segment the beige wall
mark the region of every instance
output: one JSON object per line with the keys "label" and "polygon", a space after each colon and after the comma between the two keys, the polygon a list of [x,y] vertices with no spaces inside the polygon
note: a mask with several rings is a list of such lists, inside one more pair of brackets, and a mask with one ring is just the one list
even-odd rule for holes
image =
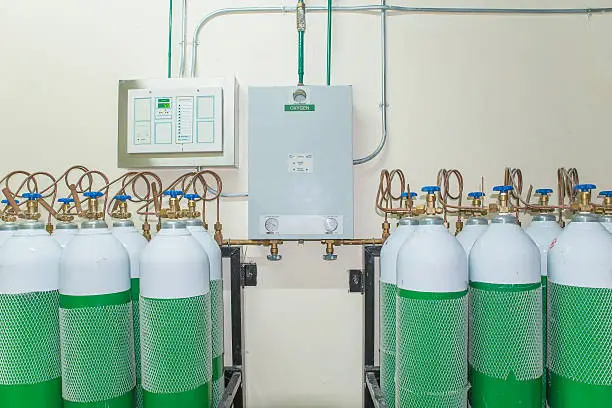
{"label": "beige wall", "polygon": [[[556,187],[555,169],[560,166],[578,166],[584,179],[609,189],[606,164],[612,143],[609,134],[612,127],[612,16],[538,16],[394,15],[389,17],[389,144],[376,161],[356,169],[356,234],[360,237],[377,236],[381,219],[372,210],[379,169],[404,167],[413,187],[434,183],[438,167],[461,168],[466,181],[466,191],[478,188],[480,176],[486,176],[487,188],[502,181],[503,168],[508,165],[523,168],[526,183]],[[16,168],[45,169],[58,173],[76,162],[116,175],[116,99],[118,79],[166,76],[167,0],[35,1],[0,0],[0,108],[2,147],[0,174]],[[259,262],[260,283],[246,292],[246,357],[249,407],[358,407],[361,403],[362,297],[347,293],[347,269],[362,266],[359,248],[340,249],[337,263],[324,263],[320,246],[290,244],[282,248],[283,262],[268,264],[263,250],[249,247],[245,258]],[[204,76],[236,75],[242,87],[240,107],[241,169],[221,171],[227,191],[246,191],[246,87],[250,85],[292,84],[296,82],[294,14],[266,16],[235,16],[219,18],[202,31],[198,74]],[[337,15],[335,19],[333,83],[354,85],[355,104],[355,156],[362,156],[375,148],[379,137],[379,19],[374,15]],[[325,14],[308,16],[306,82],[321,83],[325,80]],[[606,6],[604,0],[445,1],[396,3],[407,5],[565,7]],[[226,237],[243,238],[246,234],[246,201],[230,200],[222,206]],[[281,4],[277,1],[215,0],[189,1],[189,39],[195,22],[207,12],[218,7]],[[178,51],[179,18],[175,18],[174,54]],[[337,5],[362,4],[366,2],[337,0]]]}

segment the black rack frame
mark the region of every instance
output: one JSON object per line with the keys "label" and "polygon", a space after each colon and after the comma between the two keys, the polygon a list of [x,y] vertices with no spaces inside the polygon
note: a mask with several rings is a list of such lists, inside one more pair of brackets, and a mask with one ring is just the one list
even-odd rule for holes
{"label": "black rack frame", "polygon": [[225,379],[226,387],[222,399],[216,408],[242,408],[246,405],[244,389],[244,383],[243,348],[244,341],[243,328],[243,294],[244,282],[240,259],[241,253],[239,247],[225,246],[221,248],[222,252],[222,258],[230,258],[230,266],[231,322],[232,366],[225,366]]}
{"label": "black rack frame", "polygon": [[376,318],[375,314],[376,290],[375,286],[376,276],[375,259],[380,257],[381,246],[363,246],[364,275],[363,291],[364,299],[364,408],[388,408],[379,385],[380,375],[380,368],[375,365],[375,326]]}

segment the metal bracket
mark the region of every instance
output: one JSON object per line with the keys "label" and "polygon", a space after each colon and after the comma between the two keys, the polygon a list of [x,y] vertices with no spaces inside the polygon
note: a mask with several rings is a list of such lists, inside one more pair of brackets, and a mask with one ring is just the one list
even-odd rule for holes
{"label": "metal bracket", "polygon": [[253,286],[257,286],[257,264],[253,263],[242,263],[241,266],[241,270],[243,285],[244,287]]}
{"label": "metal bracket", "polygon": [[357,293],[364,294],[364,274],[362,270],[358,270],[352,269],[354,270],[349,270],[349,293]]}

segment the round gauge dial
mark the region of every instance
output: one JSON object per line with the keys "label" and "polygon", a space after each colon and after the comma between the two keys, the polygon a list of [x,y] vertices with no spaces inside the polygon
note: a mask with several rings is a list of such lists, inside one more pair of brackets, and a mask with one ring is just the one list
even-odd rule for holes
{"label": "round gauge dial", "polygon": [[269,232],[274,232],[278,231],[279,226],[279,222],[277,218],[267,218],[265,222],[265,229]]}
{"label": "round gauge dial", "polygon": [[337,219],[332,217],[327,217],[325,220],[325,230],[328,232],[332,232],[336,231],[339,225]]}

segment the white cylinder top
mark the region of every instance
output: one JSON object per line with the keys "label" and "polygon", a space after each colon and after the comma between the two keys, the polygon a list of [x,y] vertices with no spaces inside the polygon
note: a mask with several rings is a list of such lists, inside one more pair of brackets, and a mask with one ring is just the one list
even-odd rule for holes
{"label": "white cylinder top", "polygon": [[450,235],[440,219],[436,217],[427,217],[414,231],[409,238],[400,248],[397,261],[397,282],[398,288],[413,291],[442,293],[466,291],[468,284],[467,264],[465,252],[454,236]]}
{"label": "white cylinder top", "polygon": [[59,244],[61,248],[65,248],[78,232],[78,227],[73,229],[55,229],[52,235],[51,235],[55,242]]}
{"label": "white cylinder top", "polygon": [[474,244],[482,235],[488,228],[488,224],[478,224],[474,223],[472,224],[468,223],[457,236],[458,241],[464,249],[466,256],[468,256]]}
{"label": "white cylinder top", "polygon": [[53,241],[44,229],[19,230],[0,247],[0,294],[14,294],[58,290],[59,286],[60,264],[61,249],[58,244]]}
{"label": "white cylinder top", "polygon": [[511,220],[514,216],[495,217],[488,229],[475,243],[469,255],[469,269],[470,281],[497,284],[524,284],[537,283],[541,281],[540,270],[540,251],[529,236],[521,229],[519,225]]}
{"label": "white cylinder top", "polygon": [[113,236],[108,228],[95,227],[81,229],[64,249],[61,259],[60,294],[75,296],[102,295],[121,292],[131,289],[129,255],[120,242]]}
{"label": "white cylinder top", "polygon": [[162,228],[158,233],[147,245],[142,252],[140,262],[140,282],[141,296],[150,298],[163,299],[187,298],[210,293],[210,264],[208,256],[202,247],[186,228],[184,223],[176,224],[176,228]]}
{"label": "white cylinder top", "polygon": [[397,266],[398,254],[403,244],[407,241],[414,231],[416,226],[416,222],[413,224],[404,224],[400,223],[396,229],[387,239],[381,248],[380,257],[380,280],[385,283],[396,285],[397,283]]}
{"label": "white cylinder top", "polygon": [[553,243],[548,254],[548,267],[549,281],[554,283],[572,286],[596,288],[607,288],[612,289],[612,235],[598,222],[581,222],[577,217],[573,222],[569,223]]}
{"label": "white cylinder top", "polygon": [[127,251],[130,259],[130,278],[140,278],[140,258],[142,251],[148,242],[146,238],[143,237],[133,225],[129,226],[112,227],[111,231],[113,234],[121,243]]}
{"label": "white cylinder top", "polygon": [[529,227],[525,231],[532,239],[540,251],[541,266],[540,268],[541,276],[547,276],[547,262],[548,252],[554,239],[556,239],[562,231],[562,229],[557,222],[553,220],[541,221],[534,219]]}
{"label": "white cylinder top", "polygon": [[188,226],[187,229],[202,247],[208,256],[210,267],[210,280],[222,280],[222,255],[221,250],[218,244],[207,230],[201,225]]}

